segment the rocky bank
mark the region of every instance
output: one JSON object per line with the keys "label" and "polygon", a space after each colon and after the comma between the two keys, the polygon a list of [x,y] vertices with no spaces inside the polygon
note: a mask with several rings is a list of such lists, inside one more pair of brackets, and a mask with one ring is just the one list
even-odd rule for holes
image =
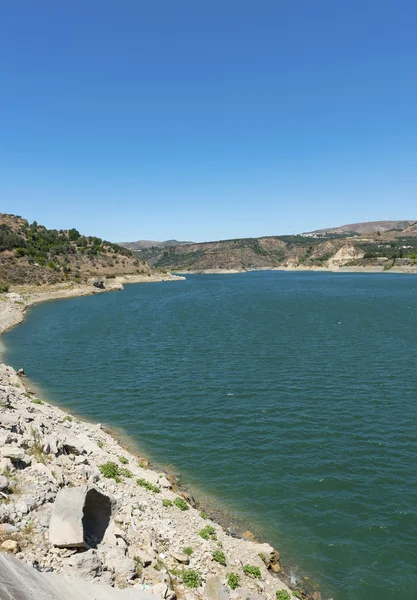
{"label": "rocky bank", "polygon": [[[147,468],[147,463],[124,448],[98,424],[84,422],[37,397],[29,389],[24,375],[0,362],[0,550],[12,554],[38,572],[75,576],[80,581],[151,593],[156,597],[171,600],[175,598],[221,600],[288,600],[293,597],[308,598],[301,592],[292,592],[279,577],[279,553],[269,545],[234,537],[195,507],[192,498],[179,490],[167,475]],[[8,295],[0,303],[0,331],[4,330],[19,322],[30,299],[22,300]],[[62,579],[63,598],[65,587]]]}

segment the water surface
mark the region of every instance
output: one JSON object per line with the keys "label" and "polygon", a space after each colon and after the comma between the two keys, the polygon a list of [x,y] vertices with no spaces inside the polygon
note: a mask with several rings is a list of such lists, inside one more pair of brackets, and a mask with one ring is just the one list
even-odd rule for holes
{"label": "water surface", "polygon": [[339,600],[415,600],[417,596],[417,293],[417,277],[400,275],[257,272],[237,275],[188,276],[187,281],[127,286],[125,292],[41,304],[30,311],[25,322],[5,335],[6,362],[24,369],[52,400],[85,417],[124,429],[157,463],[174,465],[194,488],[217,498],[226,508],[253,524],[251,528],[280,549],[283,561],[320,581],[324,597]]}

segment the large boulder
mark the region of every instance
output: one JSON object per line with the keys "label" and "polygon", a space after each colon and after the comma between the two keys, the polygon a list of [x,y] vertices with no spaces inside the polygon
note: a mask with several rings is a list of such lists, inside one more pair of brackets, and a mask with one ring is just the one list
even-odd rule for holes
{"label": "large boulder", "polygon": [[94,547],[102,541],[110,520],[112,509],[112,502],[110,498],[95,488],[84,485],[78,487],[61,489],[57,494],[51,517],[49,529],[49,538],[52,545],[63,548],[81,548]]}
{"label": "large boulder", "polygon": [[105,282],[104,278],[100,277],[93,277],[88,280],[88,284],[89,284],[99,289],[104,289],[105,287]]}

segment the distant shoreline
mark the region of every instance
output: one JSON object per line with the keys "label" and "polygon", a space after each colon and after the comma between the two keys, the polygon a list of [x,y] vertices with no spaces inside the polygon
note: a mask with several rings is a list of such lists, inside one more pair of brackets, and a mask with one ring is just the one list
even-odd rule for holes
{"label": "distant shoreline", "polygon": [[249,272],[266,271],[297,272],[316,272],[339,273],[364,273],[387,274],[398,274],[417,275],[417,265],[414,269],[408,268],[396,268],[386,269],[382,266],[374,265],[376,266],[359,267],[361,266],[332,268],[324,267],[309,267],[305,266],[283,267],[265,267],[249,269],[208,269],[184,271],[172,269],[173,272],[183,276],[199,274],[204,275],[236,274]]}

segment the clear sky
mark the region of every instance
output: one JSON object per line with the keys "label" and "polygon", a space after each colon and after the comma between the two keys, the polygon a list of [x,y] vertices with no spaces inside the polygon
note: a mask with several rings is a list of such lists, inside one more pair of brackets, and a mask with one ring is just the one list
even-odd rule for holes
{"label": "clear sky", "polygon": [[55,228],[77,227],[80,231],[115,241],[143,239],[167,239],[204,240],[289,233],[365,220],[417,218],[417,2],[413,0],[149,0],[0,0],[0,212],[11,212]]}

